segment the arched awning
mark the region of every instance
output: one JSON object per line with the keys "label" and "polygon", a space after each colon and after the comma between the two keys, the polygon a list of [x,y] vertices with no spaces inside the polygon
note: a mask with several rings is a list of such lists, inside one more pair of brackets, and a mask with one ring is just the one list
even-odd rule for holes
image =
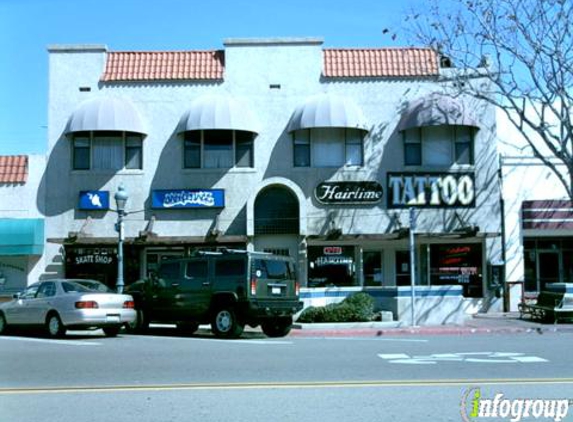
{"label": "arched awning", "polygon": [[128,99],[113,97],[101,97],[88,100],[81,104],[78,108],[70,117],[67,124],[65,132],[67,134],[78,132],[91,131],[121,131],[137,133],[145,135],[147,134],[140,115],[134,105]]}
{"label": "arched awning", "polygon": [[291,132],[296,130],[314,128],[350,128],[359,129],[368,132],[367,126],[361,110],[351,99],[330,94],[322,94],[310,98],[304,103],[295,109],[291,117],[287,127],[287,132]]}
{"label": "arched awning", "polygon": [[398,130],[401,131],[417,127],[449,125],[465,126],[474,127],[480,129],[468,105],[461,101],[460,99],[445,95],[434,93],[411,103],[403,114],[398,126]]}
{"label": "arched awning", "polygon": [[237,130],[255,133],[259,133],[259,123],[255,116],[249,107],[241,101],[227,96],[217,95],[209,95],[198,98],[192,102],[189,108],[184,114],[181,119],[178,128],[178,133],[196,130],[210,130],[214,129],[225,130]]}

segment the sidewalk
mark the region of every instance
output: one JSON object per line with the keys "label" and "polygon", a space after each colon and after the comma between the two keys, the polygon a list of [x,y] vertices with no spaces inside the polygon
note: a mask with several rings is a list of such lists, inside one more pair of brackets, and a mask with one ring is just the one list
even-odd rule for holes
{"label": "sidewalk", "polygon": [[304,337],[356,337],[360,336],[367,337],[403,335],[439,335],[443,334],[454,335],[482,334],[493,333],[505,334],[526,333],[545,333],[562,332],[573,333],[573,323],[546,324],[534,321],[528,318],[519,319],[519,313],[489,313],[487,314],[478,314],[470,318],[462,325],[447,325],[411,327],[400,322],[339,323],[295,324],[289,336]]}

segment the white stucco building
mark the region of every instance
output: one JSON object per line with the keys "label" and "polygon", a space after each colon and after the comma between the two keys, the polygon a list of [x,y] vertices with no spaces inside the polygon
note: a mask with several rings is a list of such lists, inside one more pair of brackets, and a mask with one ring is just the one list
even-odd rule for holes
{"label": "white stucco building", "polygon": [[60,275],[96,277],[113,286],[117,272],[117,238],[113,197],[121,184],[129,194],[125,227],[125,275],[127,284],[147,275],[165,257],[191,253],[196,248],[230,247],[262,250],[291,255],[296,259],[306,304],[338,300],[351,292],[366,289],[399,319],[407,318],[411,276],[408,233],[410,207],[415,213],[416,289],[420,322],[446,322],[466,313],[498,308],[489,269],[501,259],[501,216],[494,111],[490,106],[468,98],[448,97],[451,69],[440,67],[440,58],[432,50],[411,48],[369,49],[326,49],[319,38],[291,38],[287,39],[227,39],[222,50],[174,52],[114,52],[103,46],[50,46],[48,157],[41,183],[48,199],[40,204],[46,221],[45,267]]}
{"label": "white stucco building", "polygon": [[46,270],[42,258],[44,251],[45,238],[44,233],[44,218],[40,211],[43,206],[43,198],[39,186],[45,171],[45,155],[14,155],[12,156],[0,156],[0,301],[10,299],[13,295],[38,279]]}
{"label": "white stucco building", "polygon": [[[558,179],[554,171],[534,155],[521,133],[514,128],[503,113],[499,112],[497,117],[499,130],[499,144],[504,206],[506,273],[506,281],[510,286],[515,285],[511,309],[516,311],[516,305],[522,294],[530,297],[547,288],[549,283],[573,283],[573,206],[562,184]],[[545,149],[543,141],[539,139],[536,143],[538,149],[549,157],[554,155]],[[552,161],[558,171],[566,174],[565,166],[553,157]],[[535,134],[530,138],[535,141]]]}

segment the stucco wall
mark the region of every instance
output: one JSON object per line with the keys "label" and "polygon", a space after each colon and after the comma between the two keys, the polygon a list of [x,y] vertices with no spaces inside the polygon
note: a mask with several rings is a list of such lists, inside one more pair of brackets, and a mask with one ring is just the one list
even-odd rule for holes
{"label": "stucco wall", "polygon": [[[128,211],[146,210],[126,217],[125,235],[134,238],[154,213],[156,217],[154,231],[162,236],[204,236],[219,214],[219,230],[228,235],[245,234],[253,216],[247,205],[269,178],[286,179],[300,188],[301,214],[306,216],[305,226],[307,235],[324,234],[326,217],[331,215],[344,234],[385,233],[396,213],[405,227],[409,224],[406,210],[388,211],[385,200],[374,206],[322,206],[313,198],[313,190],[320,182],[331,180],[377,181],[386,189],[386,174],[391,171],[449,171],[453,169],[404,168],[402,138],[396,129],[401,113],[409,102],[441,89],[449,83],[430,79],[375,79],[325,80],[322,76],[322,44],[316,40],[291,43],[245,43],[229,41],[225,44],[225,81],[205,82],[161,82],[99,83],[105,62],[105,49],[101,47],[50,48],[49,127],[49,155],[46,172],[40,182],[51,200],[39,206],[47,219],[46,234],[48,238],[65,238],[69,231],[78,231],[89,214],[92,220],[86,230],[95,236],[114,237],[116,216],[113,212],[88,212],[76,210],[79,190],[109,190],[112,196],[122,182],[129,193]],[[67,120],[83,101],[100,95],[126,97],[136,105],[148,130],[148,135],[144,141],[144,170],[114,172],[72,172],[70,142],[63,134]],[[183,142],[175,133],[178,122],[193,100],[204,94],[225,94],[244,100],[261,122],[261,131],[255,140],[254,169],[182,170]],[[310,96],[322,93],[333,93],[350,97],[361,109],[371,129],[364,142],[364,166],[335,168],[293,168],[292,137],[284,130],[294,109]],[[419,231],[439,233],[451,227],[455,213],[466,222],[480,227],[481,232],[498,233],[500,226],[494,115],[491,108],[468,100],[481,125],[475,140],[475,165],[469,169],[475,173],[477,195],[475,208],[449,210],[441,209],[420,211],[417,222]],[[227,206],[222,210],[151,210],[148,199],[151,189],[225,188]],[[500,248],[493,241],[485,251],[484,261],[499,259]],[[57,247],[48,247],[46,261],[53,263],[58,253]],[[91,87],[91,92],[80,92],[79,87]]]}

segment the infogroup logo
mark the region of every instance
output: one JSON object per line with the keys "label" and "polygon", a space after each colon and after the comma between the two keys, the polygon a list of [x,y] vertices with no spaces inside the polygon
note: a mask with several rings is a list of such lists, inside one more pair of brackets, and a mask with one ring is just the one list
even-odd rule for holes
{"label": "infogroup logo", "polygon": [[462,421],[467,422],[475,422],[487,418],[508,419],[512,422],[519,422],[524,418],[542,420],[552,420],[556,422],[562,421],[567,415],[571,404],[569,399],[514,399],[506,398],[503,393],[497,393],[491,398],[483,398],[480,387],[474,387],[465,391],[462,397],[461,408]]}

